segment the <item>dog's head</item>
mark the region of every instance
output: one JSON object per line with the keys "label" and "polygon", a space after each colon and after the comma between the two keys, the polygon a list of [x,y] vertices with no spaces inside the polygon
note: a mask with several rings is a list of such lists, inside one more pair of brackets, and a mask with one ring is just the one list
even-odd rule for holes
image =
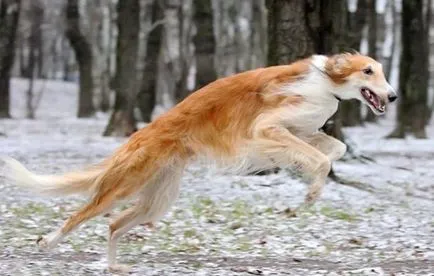
{"label": "dog's head", "polygon": [[327,59],[325,66],[325,72],[331,79],[335,85],[334,90],[331,92],[337,97],[343,99],[357,99],[369,106],[374,113],[378,115],[385,113],[387,103],[395,101],[397,96],[394,90],[385,78],[381,64],[369,57],[357,54],[346,54],[333,55]]}

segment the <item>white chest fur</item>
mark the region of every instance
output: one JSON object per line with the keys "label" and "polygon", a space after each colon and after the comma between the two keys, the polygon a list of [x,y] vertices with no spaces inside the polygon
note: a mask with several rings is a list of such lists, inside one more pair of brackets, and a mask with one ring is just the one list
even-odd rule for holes
{"label": "white chest fur", "polygon": [[280,93],[288,96],[295,95],[302,96],[303,100],[300,104],[288,106],[287,108],[281,110],[281,118],[286,127],[295,131],[298,133],[309,134],[315,132],[324,125],[327,120],[337,111],[339,101],[335,97],[332,92],[334,88],[333,85],[328,77],[321,73],[318,67],[321,67],[324,59],[319,55],[315,61],[317,64],[311,68],[311,70],[302,80],[285,85]]}
{"label": "white chest fur", "polygon": [[329,118],[337,111],[338,105],[338,101],[334,100],[333,102],[322,103],[304,102],[298,106],[292,108],[287,112],[292,114],[283,119],[285,126],[296,131],[297,133],[310,134],[315,132],[324,125]]}

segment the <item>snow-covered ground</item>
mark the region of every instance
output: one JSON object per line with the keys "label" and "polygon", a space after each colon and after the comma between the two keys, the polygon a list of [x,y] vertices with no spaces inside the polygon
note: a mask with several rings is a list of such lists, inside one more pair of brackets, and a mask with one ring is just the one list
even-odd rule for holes
{"label": "snow-covered ground", "polygon": [[[142,226],[134,229],[124,236],[120,245],[119,260],[133,265],[135,275],[360,275],[434,275],[434,124],[428,128],[429,140],[386,140],[382,138],[394,128],[392,112],[378,124],[344,130],[361,153],[373,157],[376,162],[366,164],[350,160],[337,162],[334,167],[339,176],[358,182],[373,192],[329,182],[319,202],[313,207],[295,214],[290,210],[302,202],[307,186],[284,171],[270,176],[238,176],[222,175],[208,168],[193,164],[185,173],[180,198],[170,213],[156,225],[156,231],[151,231]],[[82,226],[51,252],[39,252],[35,243],[37,237],[56,228],[86,200],[77,196],[52,199],[40,198],[10,185],[0,178],[0,275],[105,275],[105,255],[108,217],[99,217]],[[79,120],[74,118],[76,110],[76,85],[57,82],[37,82],[46,88],[35,120],[18,119],[24,116],[24,92],[27,84],[21,80],[13,80],[12,113],[16,119],[0,120],[0,149],[0,155],[7,155],[17,158],[34,171],[41,173],[59,173],[99,161],[113,151],[125,139],[100,137],[108,118],[102,113],[92,119]]]}

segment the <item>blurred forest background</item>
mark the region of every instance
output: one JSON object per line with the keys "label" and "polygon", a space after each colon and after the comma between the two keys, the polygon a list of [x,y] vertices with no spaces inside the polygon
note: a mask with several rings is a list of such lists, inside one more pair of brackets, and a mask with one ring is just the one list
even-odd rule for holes
{"label": "blurred forest background", "polygon": [[[79,83],[79,100],[77,114],[79,118],[91,117],[97,112],[107,112],[111,114],[104,132],[105,136],[127,136],[134,132],[138,122],[148,122],[199,88],[218,78],[258,67],[288,63],[315,53],[330,54],[346,51],[357,51],[367,54],[383,63],[385,73],[399,92],[399,99],[396,126],[389,136],[403,139],[408,132],[418,138],[426,137],[425,127],[430,121],[434,104],[433,90],[434,60],[434,25],[432,15],[434,3],[430,0],[209,0],[0,0],[0,118],[10,118],[10,78],[23,78],[28,80],[26,99],[27,118],[35,118],[44,89],[34,89],[34,79],[61,80]],[[379,120],[357,102],[343,102],[338,112],[325,127],[326,131],[343,140],[341,126],[354,126]]]}

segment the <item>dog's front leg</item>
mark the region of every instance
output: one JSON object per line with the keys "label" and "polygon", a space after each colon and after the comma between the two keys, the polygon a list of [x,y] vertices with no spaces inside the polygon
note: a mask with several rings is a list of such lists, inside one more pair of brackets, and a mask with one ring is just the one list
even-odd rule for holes
{"label": "dog's front leg", "polygon": [[316,148],[324,154],[329,158],[331,162],[338,160],[343,157],[346,152],[347,148],[346,144],[337,139],[322,132],[318,132],[314,134],[302,139],[311,145]]}
{"label": "dog's front leg", "polygon": [[308,195],[306,195],[305,202],[311,204],[318,198],[325,183],[326,178],[331,168],[331,163],[329,158],[319,150],[290,133],[285,127],[278,125],[260,127],[255,130],[253,142],[253,146],[257,153],[262,157],[275,162],[273,165],[279,167],[298,167],[303,173],[311,175],[313,180],[309,187]]}

